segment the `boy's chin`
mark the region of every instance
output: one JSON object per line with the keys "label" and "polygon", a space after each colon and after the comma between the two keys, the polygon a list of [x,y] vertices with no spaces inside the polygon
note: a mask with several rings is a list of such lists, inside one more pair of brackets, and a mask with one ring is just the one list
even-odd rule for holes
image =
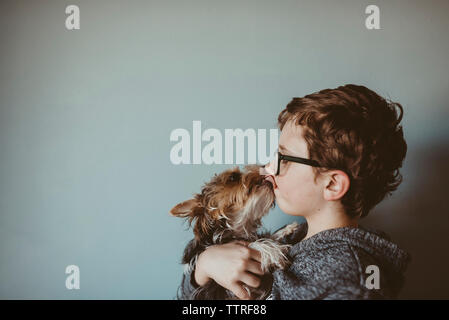
{"label": "boy's chin", "polygon": [[297,210],[287,205],[281,201],[279,201],[276,197],[276,201],[275,202],[281,211],[288,215],[293,216],[300,216],[304,217],[304,212]]}
{"label": "boy's chin", "polygon": [[291,208],[288,206],[286,206],[284,202],[280,198],[276,196],[275,201],[276,206],[284,213],[289,215],[293,215],[289,212],[292,212]]}

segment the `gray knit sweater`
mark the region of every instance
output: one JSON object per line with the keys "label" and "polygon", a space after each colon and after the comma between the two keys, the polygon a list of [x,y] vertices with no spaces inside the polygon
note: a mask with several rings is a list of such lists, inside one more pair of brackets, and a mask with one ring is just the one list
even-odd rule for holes
{"label": "gray knit sweater", "polygon": [[[292,244],[289,254],[292,260],[292,264],[287,270],[278,270],[273,273],[274,281],[271,294],[269,299],[295,300],[310,299],[393,299],[397,297],[404,283],[404,273],[411,258],[410,254],[400,248],[392,242],[387,234],[378,230],[370,229],[360,226],[356,228],[347,227],[331,229],[320,232],[307,239],[303,240],[307,232],[307,223],[303,223],[295,233],[285,238],[280,242]],[[191,271],[184,274],[178,295],[178,299],[186,299],[197,286]],[[371,265],[377,266],[379,271],[379,289],[373,287],[373,269],[366,268]]]}

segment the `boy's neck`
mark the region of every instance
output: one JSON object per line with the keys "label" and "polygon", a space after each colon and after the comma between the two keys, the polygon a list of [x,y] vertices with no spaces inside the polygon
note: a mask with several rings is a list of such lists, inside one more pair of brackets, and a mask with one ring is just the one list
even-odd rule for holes
{"label": "boy's neck", "polygon": [[344,227],[349,227],[358,228],[358,218],[350,218],[344,211],[334,210],[328,210],[326,211],[321,211],[309,216],[305,217],[308,226],[307,233],[303,240],[307,239],[320,232],[325,230]]}

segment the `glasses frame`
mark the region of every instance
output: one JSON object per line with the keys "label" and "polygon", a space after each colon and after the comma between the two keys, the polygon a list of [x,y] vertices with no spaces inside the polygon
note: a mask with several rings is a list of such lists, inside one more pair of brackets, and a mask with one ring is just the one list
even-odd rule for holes
{"label": "glasses frame", "polygon": [[292,162],[299,163],[315,167],[321,167],[321,166],[317,161],[310,159],[285,155],[281,154],[278,149],[277,152],[277,167],[276,174],[274,175],[278,176],[280,172],[280,165],[282,160],[284,160]]}

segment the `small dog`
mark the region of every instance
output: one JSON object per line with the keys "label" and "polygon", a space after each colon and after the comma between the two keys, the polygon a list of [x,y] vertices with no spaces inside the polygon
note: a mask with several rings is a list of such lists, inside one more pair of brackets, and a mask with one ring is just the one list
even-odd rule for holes
{"label": "small dog", "polygon": [[[275,198],[272,184],[261,173],[262,168],[257,165],[247,165],[242,173],[238,166],[215,175],[212,180],[204,185],[200,194],[195,194],[193,198],[178,204],[170,210],[170,215],[187,218],[190,226],[194,223],[194,237],[185,248],[182,263],[186,265],[186,272],[190,271],[193,267],[199,254],[212,245],[227,243],[236,240],[242,240],[250,242],[249,247],[261,252],[261,266],[265,274],[262,278],[259,288],[245,287],[252,299],[266,299],[271,290],[272,282],[272,271],[288,267],[290,262],[287,256],[290,245],[278,243],[278,240],[285,236],[294,232],[298,225],[294,223],[280,230],[272,235],[268,233],[259,234],[257,230],[261,225],[261,220],[274,205]],[[238,299],[233,293],[211,280],[205,285],[196,290],[189,299]]]}

